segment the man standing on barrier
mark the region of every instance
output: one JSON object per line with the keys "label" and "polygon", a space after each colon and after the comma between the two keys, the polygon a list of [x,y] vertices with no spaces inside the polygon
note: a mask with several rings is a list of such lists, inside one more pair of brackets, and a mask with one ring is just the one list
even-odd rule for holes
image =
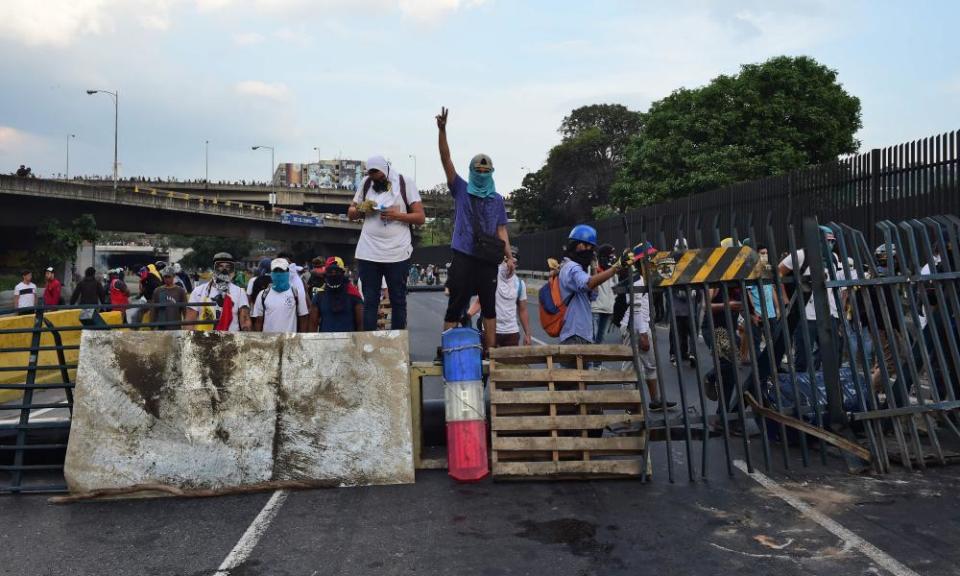
{"label": "man standing on barrier", "polygon": [[448,110],[444,107],[436,119],[439,135],[439,153],[454,204],[454,226],[451,244],[453,259],[448,275],[447,285],[450,295],[444,319],[444,330],[458,326],[473,294],[478,296],[484,325],[485,349],[489,350],[496,346],[496,298],[498,267],[503,262],[511,275],[516,267],[511,253],[507,229],[507,217],[503,197],[497,192],[493,178],[494,167],[491,158],[484,154],[476,154],[469,163],[469,182],[458,176],[452,160],[446,133]]}
{"label": "man standing on barrier", "polygon": [[368,175],[364,179],[348,210],[349,220],[364,219],[355,254],[364,298],[363,329],[369,331],[377,330],[381,282],[385,280],[391,307],[391,330],[405,330],[407,322],[406,285],[412,246],[412,226],[421,225],[426,221],[420,195],[413,180],[399,173],[381,156],[373,156],[367,160]]}
{"label": "man standing on barrier", "polygon": [[189,330],[248,331],[252,328],[249,312],[249,303],[245,290],[233,283],[235,271],[235,261],[229,253],[222,252],[214,255],[214,273],[212,279],[195,287],[190,297],[190,303],[212,303],[204,306],[193,306],[186,309],[184,321],[192,322],[198,319],[212,322],[214,324],[191,324],[184,327]]}
{"label": "man standing on barrier", "polygon": [[[519,346],[521,342],[520,328],[523,327],[523,345],[528,346],[532,344],[532,334],[530,330],[528,309],[527,304],[526,284],[514,271],[510,271],[505,263],[501,263],[498,270],[496,297],[496,347]],[[467,313],[471,318],[480,311],[479,299],[474,301]],[[518,247],[512,246],[511,251],[516,263],[518,255]]]}

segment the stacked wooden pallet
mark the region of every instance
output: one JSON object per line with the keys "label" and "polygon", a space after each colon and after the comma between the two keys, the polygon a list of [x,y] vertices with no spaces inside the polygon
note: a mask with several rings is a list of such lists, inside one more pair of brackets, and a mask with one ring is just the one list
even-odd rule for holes
{"label": "stacked wooden pallet", "polygon": [[[632,367],[630,347],[615,345],[579,345],[575,346],[541,346],[496,348],[490,352],[490,385],[492,473],[494,478],[553,478],[588,479],[606,477],[634,477],[650,470],[641,393],[637,389],[637,376]],[[614,370],[591,370],[587,368],[592,361],[616,362]]]}

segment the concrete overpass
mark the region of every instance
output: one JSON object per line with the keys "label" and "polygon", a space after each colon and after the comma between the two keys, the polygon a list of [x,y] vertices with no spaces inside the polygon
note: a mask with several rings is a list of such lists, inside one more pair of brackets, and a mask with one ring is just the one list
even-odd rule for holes
{"label": "concrete overpass", "polygon": [[[118,186],[128,189],[150,187],[167,191],[174,191],[220,201],[245,202],[268,206],[271,192],[276,194],[276,206],[295,209],[311,209],[326,213],[345,214],[355,192],[351,190],[327,188],[297,188],[251,184],[224,184],[196,182],[142,182],[127,180],[120,180]],[[449,207],[450,198],[447,194],[439,195],[427,194],[421,191],[426,215],[431,216],[436,207]],[[112,180],[81,181],[82,182],[103,187],[112,187]],[[509,198],[504,198],[508,214],[513,207]]]}
{"label": "concrete overpass", "polygon": [[118,231],[222,236],[335,245],[355,245],[360,232],[360,224],[347,221],[346,216],[339,214],[321,214],[264,207],[260,205],[229,200],[217,200],[202,196],[127,183],[115,192],[110,185],[0,176],[0,226],[6,230],[34,228],[41,220],[51,217],[69,221],[84,212],[94,216],[100,229]]}

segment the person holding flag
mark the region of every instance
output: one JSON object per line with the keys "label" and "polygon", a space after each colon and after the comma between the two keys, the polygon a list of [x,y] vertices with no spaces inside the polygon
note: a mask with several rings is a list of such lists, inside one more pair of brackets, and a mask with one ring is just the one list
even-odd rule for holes
{"label": "person holding flag", "polygon": [[211,330],[235,332],[251,330],[249,302],[245,290],[233,283],[235,272],[235,261],[229,253],[222,252],[213,255],[214,273],[212,279],[195,287],[189,299],[190,303],[213,303],[213,305],[195,306],[188,307],[185,312],[184,322],[189,323],[199,319],[213,321],[212,327],[208,324],[188,324],[184,328],[190,330]]}

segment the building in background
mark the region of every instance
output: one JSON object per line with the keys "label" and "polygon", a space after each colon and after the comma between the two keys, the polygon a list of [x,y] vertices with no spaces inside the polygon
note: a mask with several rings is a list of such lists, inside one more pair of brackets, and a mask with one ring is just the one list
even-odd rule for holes
{"label": "building in background", "polygon": [[278,165],[274,174],[273,184],[282,187],[299,187],[356,190],[365,174],[365,162],[357,160],[345,159],[332,159],[309,163],[298,164],[292,163],[282,163]]}

